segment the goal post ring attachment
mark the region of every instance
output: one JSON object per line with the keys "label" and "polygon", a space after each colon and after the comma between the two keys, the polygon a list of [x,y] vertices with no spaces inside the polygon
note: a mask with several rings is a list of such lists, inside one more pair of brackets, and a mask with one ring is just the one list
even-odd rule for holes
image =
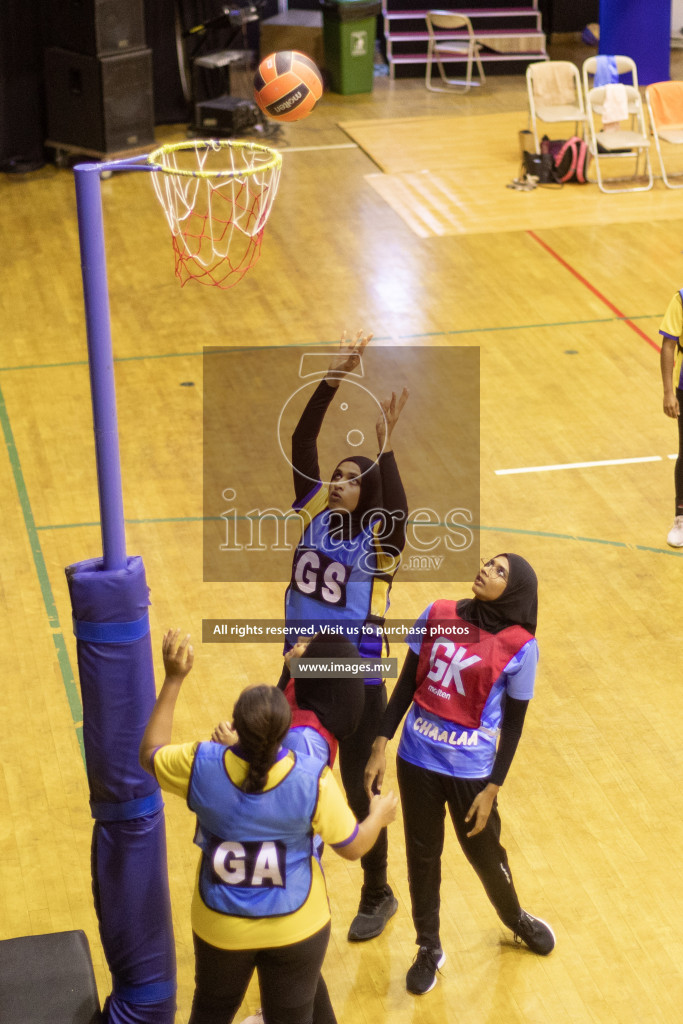
{"label": "goal post ring attachment", "polygon": [[282,153],[261,143],[230,139],[193,139],[164,145],[151,152],[146,159],[157,197],[164,210],[171,231],[175,258],[175,272],[182,285],[191,279],[222,288],[230,288],[240,280],[259,258],[263,232],[277,192],[282,164]]}

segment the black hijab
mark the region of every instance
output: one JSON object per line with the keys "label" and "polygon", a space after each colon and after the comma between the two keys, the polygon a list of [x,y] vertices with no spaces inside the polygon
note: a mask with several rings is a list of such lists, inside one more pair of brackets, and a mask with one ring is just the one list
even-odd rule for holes
{"label": "black hijab", "polygon": [[[346,739],[354,733],[360,721],[364,707],[365,692],[363,676],[350,679],[343,679],[331,677],[295,678],[294,685],[296,701],[300,709],[314,712],[322,725],[338,740]],[[302,660],[337,659],[358,659],[359,655],[357,648],[351,641],[341,636],[325,634],[315,634],[302,656]]]}
{"label": "black hijab", "polygon": [[334,538],[349,539],[357,535],[361,530],[363,526],[367,526],[369,518],[366,514],[373,510],[382,511],[383,507],[382,482],[379,466],[376,462],[364,456],[349,455],[340,461],[333,472],[332,476],[343,462],[352,462],[358,465],[361,473],[360,480],[360,491],[359,500],[355,510],[350,513],[345,510],[332,510],[330,514],[329,532]]}
{"label": "black hijab", "polygon": [[493,601],[482,601],[475,597],[457,602],[457,613],[461,618],[494,634],[511,625],[520,625],[530,633],[535,636],[537,621],[537,597],[538,583],[535,571],[525,559],[513,553],[503,553],[509,562],[510,570],[507,584],[501,595]]}

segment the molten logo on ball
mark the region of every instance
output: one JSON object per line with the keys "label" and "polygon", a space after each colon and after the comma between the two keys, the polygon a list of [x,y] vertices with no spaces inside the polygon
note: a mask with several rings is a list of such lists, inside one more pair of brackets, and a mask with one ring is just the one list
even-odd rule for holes
{"label": "molten logo on ball", "polygon": [[254,77],[254,96],[259,107],[268,117],[280,121],[296,121],[309,115],[322,95],[323,83],[319,70],[311,59],[298,51],[281,51],[270,55],[262,60]]}

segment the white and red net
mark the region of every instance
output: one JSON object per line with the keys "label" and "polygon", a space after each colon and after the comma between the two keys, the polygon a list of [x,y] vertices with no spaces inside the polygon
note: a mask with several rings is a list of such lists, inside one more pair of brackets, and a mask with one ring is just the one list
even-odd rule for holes
{"label": "white and red net", "polygon": [[258,260],[264,228],[277,192],[282,162],[281,153],[256,143],[227,139],[223,140],[195,140],[164,146],[149,155],[148,162],[159,170],[152,174],[155,191],[165,213],[171,231],[175,258],[175,272],[182,286],[191,278],[201,283],[226,289],[235,285]]}

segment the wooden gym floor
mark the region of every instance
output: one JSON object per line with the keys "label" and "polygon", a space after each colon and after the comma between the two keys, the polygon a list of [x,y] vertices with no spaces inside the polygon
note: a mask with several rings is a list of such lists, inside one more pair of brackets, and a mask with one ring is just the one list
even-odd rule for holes
{"label": "wooden gym floor", "polygon": [[[332,345],[344,328],[373,330],[380,345],[413,346],[408,381],[415,394],[396,430],[395,445],[412,508],[432,505],[450,471],[443,452],[460,428],[451,381],[423,373],[422,348],[476,346],[481,356],[481,554],[517,550],[533,563],[540,579],[540,671],[522,742],[501,798],[505,842],[522,904],[554,925],[558,948],[545,960],[513,945],[449,833],[443,860],[443,942],[448,958],[437,988],[423,999],[407,995],[403,978],[415,952],[400,822],[390,837],[390,878],[400,909],[382,937],[360,947],[344,939],[359,896],[360,868],[325,854],[334,928],[324,973],[343,1024],[474,1024],[678,1024],[683,1000],[680,853],[681,844],[681,555],[664,542],[672,517],[676,427],[662,413],[656,330],[671,295],[683,282],[683,198],[657,181],[652,194],[608,198],[591,185],[525,193],[505,189],[518,167],[517,130],[526,126],[524,77],[493,77],[466,97],[429,94],[421,82],[376,79],[372,95],[327,96],[312,116],[274,140],[284,151],[283,177],[259,263],[232,292],[176,283],[166,225],[145,175],[118,175],[103,182],[128,551],[143,556],[152,593],[151,622],[158,682],[162,632],[176,625],[193,633],[198,654],[177,714],[177,739],[207,737],[247,681],[276,680],[280,666],[277,646],[200,644],[202,618],[279,617],[285,584],[202,582],[202,351],[206,345],[271,348]],[[82,927],[90,940],[102,1001],[111,989],[92,906],[89,871],[91,822],[80,742],[82,722],[64,566],[101,553],[74,192],[72,172],[51,165],[30,175],[0,178],[3,251],[0,480],[3,510],[1,591],[5,677],[0,696],[0,938]],[[468,143],[470,122],[484,131],[481,163],[450,177],[446,226],[460,209],[457,230],[416,230],[416,190],[401,203],[379,171],[400,143],[401,174],[428,172],[420,209],[433,208],[433,167],[421,154]],[[167,799],[169,862],[179,967],[179,1024],[186,1023],[193,984],[189,906],[195,863],[192,820],[182,802]],[[392,617],[412,619],[436,596],[467,596],[469,580],[416,584],[400,571],[393,590]],[[263,430],[226,441],[267,480],[282,478],[274,438]],[[183,136],[181,127],[157,129],[160,141]],[[252,984],[243,1012],[258,1007],[258,990]],[[478,212],[477,174],[489,200]]]}

